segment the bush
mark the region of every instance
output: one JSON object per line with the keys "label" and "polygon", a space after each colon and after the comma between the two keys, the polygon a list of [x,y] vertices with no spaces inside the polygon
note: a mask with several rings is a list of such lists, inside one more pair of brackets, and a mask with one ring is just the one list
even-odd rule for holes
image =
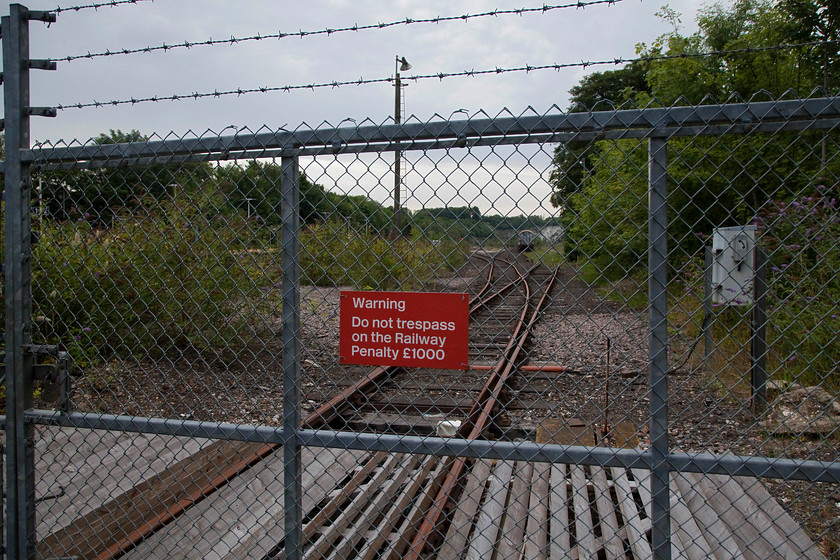
{"label": "bush", "polygon": [[[195,193],[180,200],[169,200],[144,215],[121,215],[109,229],[97,228],[83,218],[73,222],[41,224],[41,242],[34,248],[33,293],[34,340],[66,346],[79,367],[130,356],[140,359],[184,356],[232,360],[245,348],[262,346],[274,333],[267,331],[280,315],[281,293],[280,248],[275,229],[236,213],[225,216],[217,214],[219,201],[207,194]],[[301,258],[302,282],[326,286],[352,286],[361,289],[398,290],[419,288],[439,271],[459,265],[466,257],[456,244],[399,239],[392,242],[377,235],[364,235],[343,227],[319,225],[303,230]]]}
{"label": "bush", "polygon": [[465,251],[453,242],[445,241],[436,244],[424,239],[410,240],[403,238],[391,240],[379,235],[367,235],[358,233],[352,229],[334,224],[319,224],[308,228],[302,235],[301,265],[303,282],[321,286],[350,286],[362,289],[389,290],[403,290],[418,289],[441,270],[450,270],[466,261]]}
{"label": "bush", "polygon": [[770,325],[768,342],[784,364],[783,369],[785,375],[810,384],[826,383],[836,387],[840,385],[837,369],[840,358],[840,305],[837,298],[840,293],[840,254],[837,250],[837,244],[840,239],[840,218],[837,201],[824,186],[819,186],[813,194],[771,204],[761,213],[757,222],[761,241],[768,253],[768,314]]}
{"label": "bush", "polygon": [[40,332],[36,339],[67,345],[78,365],[125,355],[159,357],[163,355],[199,353],[209,350],[222,353],[247,345],[252,317],[270,303],[259,289],[272,285],[268,271],[257,269],[253,260],[238,258],[255,235],[242,218],[210,219],[201,204],[192,202],[181,207],[174,201],[145,216],[122,216],[119,223],[108,229],[94,229],[84,218],[74,223],[42,224],[40,244],[36,247],[33,271],[33,314]]}

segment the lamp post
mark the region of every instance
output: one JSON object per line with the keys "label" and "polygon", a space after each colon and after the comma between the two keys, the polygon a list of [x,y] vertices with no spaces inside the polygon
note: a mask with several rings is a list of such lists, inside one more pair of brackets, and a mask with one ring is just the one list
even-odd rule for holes
{"label": "lamp post", "polygon": [[[393,220],[393,236],[398,236],[402,234],[401,205],[400,199],[401,185],[401,151],[399,148],[399,142],[396,142],[394,169],[394,197]],[[400,71],[409,71],[412,67],[407,61],[405,57],[401,57],[397,55],[395,65],[395,108],[394,112],[396,125],[401,122],[401,104],[402,86],[400,76]]]}

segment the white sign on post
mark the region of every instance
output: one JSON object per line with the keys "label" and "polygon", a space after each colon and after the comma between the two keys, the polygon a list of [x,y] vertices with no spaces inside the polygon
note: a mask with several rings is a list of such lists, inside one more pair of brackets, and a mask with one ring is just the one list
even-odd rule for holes
{"label": "white sign on post", "polygon": [[733,305],[750,305],[754,302],[753,285],[755,273],[755,259],[754,255],[756,226],[749,226],[715,228],[713,233],[712,248],[712,300],[714,304]]}

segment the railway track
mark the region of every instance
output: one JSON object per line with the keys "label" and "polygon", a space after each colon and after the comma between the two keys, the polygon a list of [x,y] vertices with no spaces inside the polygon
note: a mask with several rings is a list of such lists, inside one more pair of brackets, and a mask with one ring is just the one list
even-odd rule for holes
{"label": "railway track", "polygon": [[[473,258],[481,273],[475,282],[470,302],[470,370],[458,372],[420,368],[379,367],[361,374],[357,380],[310,413],[303,422],[304,427],[319,428],[394,431],[395,422],[405,434],[428,435],[443,421],[458,418],[457,436],[471,439],[504,436],[505,390],[516,366],[524,363],[527,336],[552,285],[554,274],[541,267],[534,266],[517,254],[505,252],[495,255],[477,255]],[[438,546],[450,520],[446,514],[462,490],[464,477],[470,472],[472,461],[439,457],[406,456],[375,453],[358,459],[338,489],[305,512],[304,538],[308,557],[419,558]],[[206,467],[197,467],[186,459],[127,497],[121,496],[44,539],[38,546],[45,558],[53,551],[104,560],[122,556],[155,539],[158,532],[170,531],[190,510],[274,456],[279,445],[216,441],[202,450]],[[95,532],[101,536],[108,529],[113,533],[100,547],[80,548],[86,533]],[[379,519],[378,524],[353,529],[365,539],[347,539],[347,531],[361,519]],[[281,538],[262,558],[283,558]],[[220,472],[209,468],[217,457],[229,465]],[[360,518],[352,512],[363,506],[368,513]],[[362,540],[366,543],[363,553],[354,547]],[[389,413],[399,421],[386,420]]]}
{"label": "railway track", "polygon": [[[416,418],[451,417],[453,412],[464,413],[457,435],[470,439],[501,433],[498,420],[505,408],[503,393],[517,365],[524,361],[524,350],[530,329],[539,317],[540,310],[552,288],[555,274],[535,266],[512,254],[487,258],[486,275],[482,284],[470,301],[470,361],[478,367],[465,373],[419,368],[378,368],[312,414],[331,428],[353,427],[353,417],[394,412],[408,424],[406,433],[425,434],[430,426]],[[359,483],[341,491],[343,511],[335,520],[325,523],[330,515],[316,515],[304,526],[304,538],[309,544],[305,552],[309,558],[424,558],[439,548],[452,520],[448,514],[464,489],[463,480],[470,472],[473,462],[462,458],[424,457],[374,454],[359,471],[369,485],[363,490]],[[285,558],[279,547],[264,560]],[[365,421],[361,428],[370,428],[370,421]],[[382,479],[368,476],[376,471]],[[329,504],[337,508],[336,501],[332,499]],[[364,548],[357,547],[364,540]]]}
{"label": "railway track", "polygon": [[[329,427],[337,429],[371,430],[419,435],[429,435],[434,432],[435,422],[466,422],[476,401],[489,398],[486,389],[489,379],[494,379],[510,360],[521,366],[525,360],[522,351],[526,340],[516,349],[518,339],[522,334],[528,314],[533,311],[544,288],[551,279],[551,272],[543,267],[534,266],[515,254],[510,253],[494,257],[478,257],[485,262],[470,304],[470,339],[469,350],[470,370],[460,371],[419,368],[381,368],[372,372],[356,373],[355,377],[364,379],[367,385],[359,390],[351,384],[345,388],[353,394],[339,410],[324,405],[319,411],[319,418],[326,420]],[[494,435],[500,438],[506,427],[502,422],[487,426]],[[497,397],[494,406],[498,408],[508,407],[508,403]],[[466,436],[466,427],[461,435]]]}

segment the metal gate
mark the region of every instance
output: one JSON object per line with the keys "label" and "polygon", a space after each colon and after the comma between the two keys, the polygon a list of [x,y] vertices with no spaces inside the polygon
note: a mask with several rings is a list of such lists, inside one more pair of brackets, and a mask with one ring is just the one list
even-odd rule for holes
{"label": "metal gate", "polygon": [[[838,337],[838,131],[840,98],[822,97],[571,113],[520,114],[218,135],[112,138],[30,147],[27,120],[51,110],[29,107],[28,70],[50,67],[28,58],[27,21],[50,17],[15,6],[3,22],[6,153],[4,165],[5,300],[4,541],[7,557],[448,558],[839,557],[840,499]],[[456,292],[470,298],[470,359],[464,370],[351,365],[338,349],[341,299],[348,293]],[[525,319],[513,354],[495,341],[509,326],[508,307],[479,310],[492,283],[506,284],[505,306],[519,297]],[[715,228],[741,227],[743,247],[711,245]]]}

